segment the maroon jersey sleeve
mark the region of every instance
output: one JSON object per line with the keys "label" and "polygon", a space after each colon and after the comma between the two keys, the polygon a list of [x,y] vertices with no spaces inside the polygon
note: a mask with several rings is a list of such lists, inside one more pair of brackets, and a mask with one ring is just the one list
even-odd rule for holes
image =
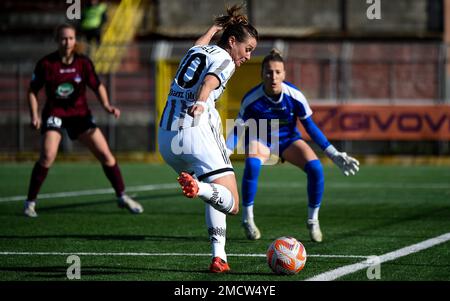
{"label": "maroon jersey sleeve", "polygon": [[94,91],[97,92],[99,87],[101,83],[95,70],[95,68],[92,62],[89,58],[86,57],[85,70],[85,76],[87,85]]}
{"label": "maroon jersey sleeve", "polygon": [[44,86],[45,82],[45,75],[44,60],[41,59],[36,65],[30,82],[30,88],[33,92],[37,94],[42,87]]}

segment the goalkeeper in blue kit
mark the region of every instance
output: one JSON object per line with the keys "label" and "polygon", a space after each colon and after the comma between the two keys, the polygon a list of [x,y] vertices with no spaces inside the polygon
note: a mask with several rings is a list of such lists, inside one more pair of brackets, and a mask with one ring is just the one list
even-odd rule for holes
{"label": "goalkeeper in blue kit", "polygon": [[236,148],[239,136],[245,131],[245,139],[244,143],[246,156],[244,174],[242,182],[242,224],[248,239],[255,240],[260,238],[261,234],[254,221],[253,207],[258,184],[258,178],[262,164],[268,163],[272,153],[276,154],[282,159],[302,169],[307,174],[308,216],[306,224],[313,242],[321,242],[323,238],[319,223],[319,214],[324,188],[324,177],[321,163],[314,151],[302,138],[297,126],[298,118],[312,139],[341,170],[346,176],[355,175],[359,168],[359,162],[344,152],[339,152],[328,140],[314,122],[312,118],[312,111],[306,99],[297,87],[285,81],[285,68],[283,59],[278,51],[272,50],[264,59],[262,63],[262,83],[250,90],[243,98],[233,132],[228,135],[227,142],[227,149],[230,154]]}

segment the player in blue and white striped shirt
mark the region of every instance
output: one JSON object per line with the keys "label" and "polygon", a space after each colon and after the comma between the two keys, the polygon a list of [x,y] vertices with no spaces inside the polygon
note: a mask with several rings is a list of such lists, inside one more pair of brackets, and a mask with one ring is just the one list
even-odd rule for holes
{"label": "player in blue and white striped shirt", "polygon": [[318,217],[324,189],[324,178],[321,164],[317,156],[310,146],[303,140],[297,126],[297,119],[300,121],[311,138],[342,171],[346,176],[355,174],[359,169],[359,162],[345,153],[340,152],[335,149],[316,125],[312,118],[312,111],[306,99],[299,89],[285,81],[285,71],[283,58],[275,49],[265,57],[262,63],[262,74],[263,82],[249,91],[243,98],[233,134],[228,136],[227,147],[230,153],[236,147],[238,134],[246,131],[245,139],[246,157],[244,175],[242,183],[243,215],[243,225],[248,239],[254,240],[260,238],[261,234],[254,222],[253,208],[261,165],[268,162],[271,154],[278,155],[282,159],[302,169],[307,175],[308,211],[307,225],[312,241],[322,242],[322,233],[320,229]]}

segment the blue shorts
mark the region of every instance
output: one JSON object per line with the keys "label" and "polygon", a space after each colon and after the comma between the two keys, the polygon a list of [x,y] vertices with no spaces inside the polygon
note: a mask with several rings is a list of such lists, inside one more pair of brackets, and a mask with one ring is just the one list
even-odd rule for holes
{"label": "blue shorts", "polygon": [[282,157],[283,152],[293,143],[296,141],[301,139],[301,137],[297,132],[296,134],[291,136],[286,139],[283,139],[283,141],[280,141],[279,146],[279,157]]}
{"label": "blue shorts", "polygon": [[[261,139],[257,140],[264,145],[266,145],[270,150],[271,154],[274,154],[282,158],[282,155],[285,150],[293,143],[298,140],[302,139],[300,134],[297,132],[292,132],[288,137],[284,137],[277,142],[279,143],[274,144]],[[246,143],[246,152],[247,154],[249,150],[248,147],[248,143]]]}

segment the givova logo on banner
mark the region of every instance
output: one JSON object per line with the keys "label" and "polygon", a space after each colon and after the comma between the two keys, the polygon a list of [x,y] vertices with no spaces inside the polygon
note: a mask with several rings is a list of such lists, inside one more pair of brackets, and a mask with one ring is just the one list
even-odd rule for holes
{"label": "givova logo on banner", "polygon": [[[450,141],[450,105],[375,105],[314,105],[312,108],[314,112],[313,117],[318,126],[330,140],[339,140],[343,139],[350,140],[434,140]],[[305,136],[308,140],[309,138],[305,132]]]}

